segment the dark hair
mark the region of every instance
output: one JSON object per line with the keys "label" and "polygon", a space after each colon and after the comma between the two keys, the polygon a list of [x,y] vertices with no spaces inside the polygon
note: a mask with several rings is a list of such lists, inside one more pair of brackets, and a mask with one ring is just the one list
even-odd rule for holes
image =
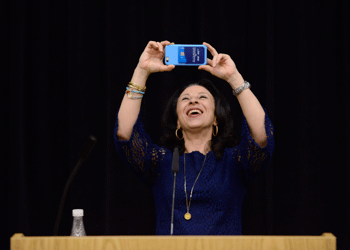
{"label": "dark hair", "polygon": [[176,137],[175,132],[177,128],[177,121],[178,119],[176,110],[178,99],[182,92],[188,87],[196,84],[205,88],[213,95],[215,102],[215,114],[219,129],[217,136],[213,136],[211,142],[211,149],[214,153],[217,159],[218,160],[222,159],[226,147],[233,147],[237,145],[237,140],[234,134],[233,125],[234,127],[233,119],[231,115],[230,106],[224,96],[218,90],[212,82],[206,79],[199,80],[199,82],[188,84],[177,90],[171,97],[165,109],[162,119],[162,124],[164,131],[161,140],[164,146],[173,151],[175,147],[178,147],[180,155],[185,152],[184,140],[180,140]]}

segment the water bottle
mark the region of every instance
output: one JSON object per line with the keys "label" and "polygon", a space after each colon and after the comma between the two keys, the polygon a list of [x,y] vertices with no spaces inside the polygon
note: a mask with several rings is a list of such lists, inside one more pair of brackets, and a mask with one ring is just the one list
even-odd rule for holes
{"label": "water bottle", "polygon": [[84,211],[83,209],[74,209],[72,210],[73,220],[73,224],[71,234],[71,236],[86,236],[84,225],[83,221]]}

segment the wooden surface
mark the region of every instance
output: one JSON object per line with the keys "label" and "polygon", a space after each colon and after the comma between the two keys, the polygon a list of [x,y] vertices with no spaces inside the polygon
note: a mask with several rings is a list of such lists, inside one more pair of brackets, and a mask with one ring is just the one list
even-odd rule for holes
{"label": "wooden surface", "polygon": [[97,236],[75,237],[65,236],[27,237],[22,234],[15,234],[11,239],[11,250],[105,250],[185,250],[212,250],[216,249],[225,250],[315,250],[336,250],[336,237],[330,233],[325,233],[321,236]]}

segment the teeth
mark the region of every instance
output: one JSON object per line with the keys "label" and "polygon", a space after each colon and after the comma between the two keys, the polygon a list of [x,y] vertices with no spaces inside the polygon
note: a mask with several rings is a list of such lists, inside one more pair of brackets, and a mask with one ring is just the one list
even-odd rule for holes
{"label": "teeth", "polygon": [[202,112],[199,110],[192,110],[187,114],[189,115],[194,114],[198,114],[196,113],[200,114]]}

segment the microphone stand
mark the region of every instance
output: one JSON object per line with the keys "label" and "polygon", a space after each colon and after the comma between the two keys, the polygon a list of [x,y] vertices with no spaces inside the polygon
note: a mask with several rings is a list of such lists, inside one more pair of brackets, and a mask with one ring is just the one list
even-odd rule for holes
{"label": "microphone stand", "polygon": [[173,235],[173,225],[174,209],[175,194],[176,178],[176,173],[174,173],[174,177],[173,192],[172,206],[171,219],[171,231],[170,235]]}
{"label": "microphone stand", "polygon": [[94,136],[89,136],[89,141],[86,145],[81,154],[81,156],[78,161],[70,175],[70,176],[65,186],[61,199],[57,216],[55,224],[54,231],[53,235],[56,236],[58,235],[58,232],[62,214],[65,201],[68,191],[69,187],[78,171],[84,160],[87,158],[91,151],[97,140]]}

